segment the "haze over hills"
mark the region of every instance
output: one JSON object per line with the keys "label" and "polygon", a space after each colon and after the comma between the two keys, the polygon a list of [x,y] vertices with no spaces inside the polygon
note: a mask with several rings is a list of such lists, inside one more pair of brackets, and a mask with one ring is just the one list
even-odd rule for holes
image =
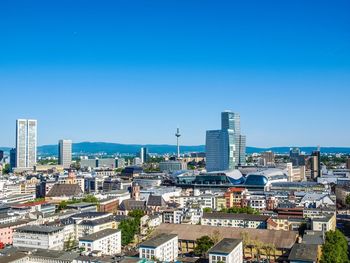
{"label": "haze over hills", "polygon": [[[117,143],[95,142],[81,142],[79,143],[73,143],[73,153],[86,154],[95,154],[99,153],[114,154],[118,153],[123,154],[134,154],[138,152],[141,147],[147,147],[150,153],[162,154],[169,153],[176,153],[176,145],[171,145],[163,144],[165,145],[148,144],[144,145],[138,144],[121,144]],[[256,147],[247,147],[247,154],[255,153],[259,153],[265,151],[272,151],[276,153],[288,153],[290,148],[291,147],[287,146],[283,147],[260,148]],[[44,145],[38,147],[38,155],[58,155],[58,145]],[[321,151],[324,153],[339,153],[350,154],[350,147],[321,147]],[[199,145],[197,146],[181,146],[181,152],[205,152],[205,145]],[[308,153],[316,149],[316,147],[300,147],[301,151]],[[3,150],[8,153],[11,148],[7,147],[0,147],[0,150]]]}

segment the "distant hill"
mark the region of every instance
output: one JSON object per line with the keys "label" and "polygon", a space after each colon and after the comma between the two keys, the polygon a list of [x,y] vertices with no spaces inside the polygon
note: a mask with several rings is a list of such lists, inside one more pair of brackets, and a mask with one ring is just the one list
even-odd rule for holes
{"label": "distant hill", "polygon": [[[109,155],[117,153],[126,154],[134,154],[138,152],[141,147],[147,147],[150,153],[164,154],[167,153],[175,153],[177,150],[175,145],[162,145],[148,144],[144,145],[138,144],[121,144],[117,143],[95,142],[83,142],[79,143],[73,143],[73,153],[90,154],[105,153]],[[259,153],[265,151],[272,151],[276,153],[289,153],[290,146],[284,147],[259,148],[255,147],[247,147],[247,153]],[[58,145],[44,145],[38,147],[38,155],[58,155]],[[323,147],[320,152],[327,153],[339,153],[350,154],[350,147]],[[205,152],[205,145],[199,145],[197,146],[181,146],[181,152]],[[307,153],[310,153],[317,148],[315,147],[300,147],[300,150]],[[0,150],[4,150],[7,154],[11,148],[7,147],[0,147]]]}
{"label": "distant hill", "polygon": [[[104,153],[109,154],[113,154],[117,153],[126,154],[130,153],[131,154],[138,153],[141,147],[147,147],[150,153],[164,154],[167,153],[176,153],[177,149],[176,145],[155,145],[149,144],[145,145],[137,144],[120,144],[116,143],[94,142],[83,142],[79,143],[74,143],[72,149],[74,153],[89,154]],[[46,145],[38,147],[38,153],[41,155],[56,155],[58,151],[57,145]],[[205,146],[201,145],[199,146],[181,146],[181,152],[202,152],[205,150]]]}

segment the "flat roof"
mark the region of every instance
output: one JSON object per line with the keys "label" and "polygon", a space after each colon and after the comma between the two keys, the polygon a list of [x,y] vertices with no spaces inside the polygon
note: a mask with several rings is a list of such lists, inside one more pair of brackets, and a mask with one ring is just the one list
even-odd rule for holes
{"label": "flat roof", "polygon": [[175,234],[170,234],[162,233],[150,239],[145,241],[141,244],[140,243],[140,247],[148,247],[155,248],[163,244],[176,237],[178,236]]}
{"label": "flat roof", "polygon": [[208,253],[211,254],[230,254],[241,242],[242,244],[242,239],[238,239],[224,238],[212,248],[210,249]]}
{"label": "flat roof", "polygon": [[174,224],[165,224],[163,223],[154,230],[154,236],[162,233],[178,235],[179,240],[194,241],[204,235],[212,236],[219,233],[222,238],[229,238],[238,239],[242,238],[242,234],[248,234],[251,238],[255,238],[260,241],[266,244],[273,244],[277,248],[282,249],[291,249],[295,243],[297,239],[298,235],[298,231],[269,230],[265,229],[238,228],[232,227],[220,227],[212,226],[196,225]]}
{"label": "flat roof", "polygon": [[91,241],[89,242],[95,241],[100,239],[117,233],[121,231],[120,230],[114,229],[107,229],[100,231],[80,238],[79,237],[79,241]]}
{"label": "flat roof", "polygon": [[38,233],[42,233],[47,234],[57,232],[63,230],[63,227],[49,226],[39,225],[41,226],[35,225],[29,225],[21,227],[20,227],[16,229],[16,231],[21,232],[27,232]]}

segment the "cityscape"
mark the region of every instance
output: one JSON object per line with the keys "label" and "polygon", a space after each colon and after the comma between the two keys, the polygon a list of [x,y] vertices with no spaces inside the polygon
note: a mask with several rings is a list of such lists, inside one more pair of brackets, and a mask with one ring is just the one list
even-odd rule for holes
{"label": "cityscape", "polygon": [[0,2],[0,34],[0,104],[3,110],[0,120],[0,263],[312,263],[350,263],[350,126],[348,121],[350,92],[350,2],[346,1],[217,1],[92,1],[14,1]]}

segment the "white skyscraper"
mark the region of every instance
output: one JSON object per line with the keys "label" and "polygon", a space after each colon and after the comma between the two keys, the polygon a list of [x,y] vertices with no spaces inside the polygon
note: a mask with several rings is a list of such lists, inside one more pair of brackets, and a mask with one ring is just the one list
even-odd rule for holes
{"label": "white skyscraper", "polygon": [[58,143],[59,150],[58,148],[59,156],[59,164],[63,166],[63,168],[70,168],[70,166],[72,162],[72,141],[70,140],[59,140],[59,145]]}
{"label": "white skyscraper", "polygon": [[36,164],[37,156],[37,121],[35,120],[18,119],[16,122],[16,168],[32,168]]}

